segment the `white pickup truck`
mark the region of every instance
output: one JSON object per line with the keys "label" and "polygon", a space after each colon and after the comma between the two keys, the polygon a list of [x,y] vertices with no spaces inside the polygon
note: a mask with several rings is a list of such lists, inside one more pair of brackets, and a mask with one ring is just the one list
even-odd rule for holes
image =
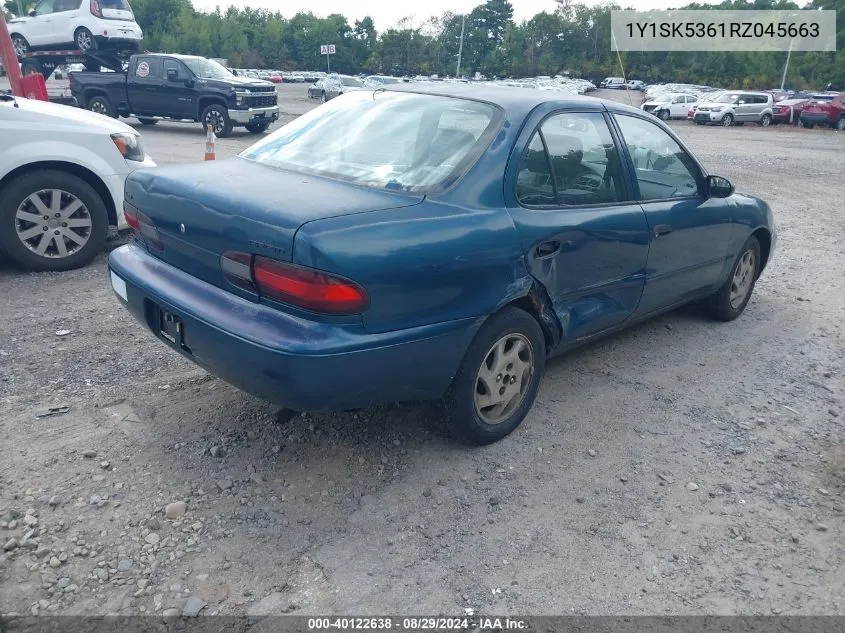
{"label": "white pickup truck", "polygon": [[102,251],[110,226],[124,228],[126,224],[123,212],[124,183],[127,175],[137,168],[154,167],[155,163],[146,155],[140,136],[132,127],[111,118],[74,107],[0,94],[0,251],[15,263],[27,269],[59,271],[84,266]]}

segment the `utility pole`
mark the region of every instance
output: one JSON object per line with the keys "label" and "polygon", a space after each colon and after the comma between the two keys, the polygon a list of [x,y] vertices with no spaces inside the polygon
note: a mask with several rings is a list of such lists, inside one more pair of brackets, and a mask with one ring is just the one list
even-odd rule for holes
{"label": "utility pole", "polygon": [[457,64],[456,73],[456,79],[460,77],[460,70],[462,58],[462,51],[464,38],[465,26],[465,13],[462,17],[462,23]]}
{"label": "utility pole", "polygon": [[793,44],[793,40],[791,40],[787,58],[784,69],[780,89],[784,91],[785,82],[788,70],[789,62],[790,62],[791,52]]}

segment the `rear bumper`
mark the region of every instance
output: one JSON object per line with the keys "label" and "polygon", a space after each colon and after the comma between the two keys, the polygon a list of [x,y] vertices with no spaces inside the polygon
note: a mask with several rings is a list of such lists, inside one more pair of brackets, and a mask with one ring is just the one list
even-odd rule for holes
{"label": "rear bumper", "polygon": [[205,282],[149,255],[139,246],[132,244],[114,250],[109,257],[109,269],[126,283],[126,299],[119,299],[132,315],[174,350],[177,346],[160,335],[158,317],[161,307],[180,318],[184,326],[184,347],[176,350],[215,376],[239,388],[282,406],[298,411],[351,409],[398,401],[440,398],[449,386],[469,344],[483,319],[466,319],[383,334],[371,334],[359,323],[325,323],[301,317],[241,298]]}
{"label": "rear bumper", "polygon": [[828,115],[823,113],[808,113],[802,112],[800,119],[803,123],[807,123],[819,125],[831,125],[832,121]]}
{"label": "rear bumper", "polygon": [[278,106],[268,106],[270,107],[252,108],[245,110],[238,110],[232,109],[228,110],[230,120],[237,124],[247,124],[259,119],[272,122],[279,118],[279,110]]}

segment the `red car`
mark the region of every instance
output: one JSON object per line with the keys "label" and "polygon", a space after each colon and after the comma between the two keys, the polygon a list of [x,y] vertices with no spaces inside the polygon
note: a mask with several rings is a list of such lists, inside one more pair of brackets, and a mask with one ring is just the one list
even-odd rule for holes
{"label": "red car", "polygon": [[272,73],[269,79],[272,83],[276,84],[284,82],[283,81],[282,76],[278,74],[274,73],[273,75]]}
{"label": "red car", "polygon": [[833,127],[841,131],[845,130],[845,93],[839,93],[829,100],[815,98],[804,105],[800,116],[800,120],[804,127],[811,128],[817,125],[821,125]]}
{"label": "red car", "polygon": [[803,106],[811,99],[805,98],[788,99],[775,103],[773,107],[773,123],[798,124]]}

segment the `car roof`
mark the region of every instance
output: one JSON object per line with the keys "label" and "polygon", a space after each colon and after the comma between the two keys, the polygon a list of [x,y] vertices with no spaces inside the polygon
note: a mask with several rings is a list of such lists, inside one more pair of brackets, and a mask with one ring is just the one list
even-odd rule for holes
{"label": "car roof", "polygon": [[538,106],[552,102],[562,109],[575,109],[586,107],[603,107],[610,111],[643,115],[640,109],[620,103],[596,98],[527,88],[495,87],[482,84],[472,84],[439,82],[435,84],[392,84],[383,90],[394,92],[404,92],[460,98],[490,103],[501,108],[509,119],[523,118]]}

